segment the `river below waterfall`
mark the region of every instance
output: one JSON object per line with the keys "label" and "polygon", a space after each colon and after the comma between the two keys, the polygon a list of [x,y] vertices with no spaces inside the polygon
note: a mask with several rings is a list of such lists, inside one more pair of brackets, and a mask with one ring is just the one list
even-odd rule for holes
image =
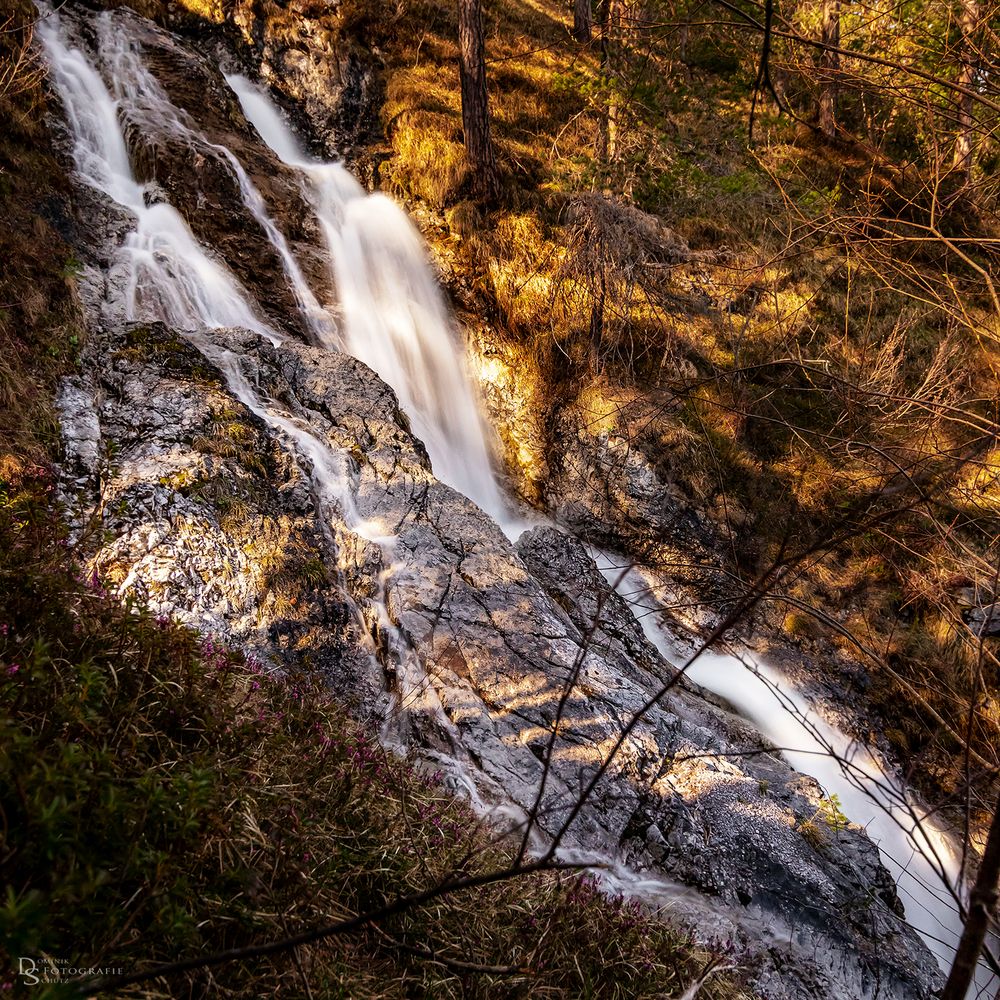
{"label": "river below waterfall", "polygon": [[[278,667],[304,650],[383,727],[385,737],[445,769],[482,812],[518,822],[533,802],[559,693],[572,681],[538,831],[540,843],[557,831],[585,774],[593,773],[624,722],[685,656],[645,599],[660,582],[636,568],[623,575],[599,552],[597,567],[580,543],[509,499],[495,470],[493,441],[465,361],[461,338],[411,220],[390,197],[366,193],[343,165],[310,158],[268,93],[237,69],[223,78],[185,43],[130,12],[46,14],[38,30],[61,106],[82,206],[102,207],[80,225],[88,263],[80,283],[93,334],[82,375],[68,381],[61,405],[67,444],[67,494],[72,505],[95,507],[98,481],[110,542],[95,560],[120,591],[253,649]],[[686,669],[688,678],[721,697],[762,734],[691,693],[672,690],[644,717],[565,840],[565,855],[607,862],[611,886],[667,904],[688,920],[715,918],[711,933],[733,936],[759,966],[762,993],[776,997],[928,997],[961,932],[959,858],[948,833],[868,751],[823,719],[778,672],[753,656],[708,652]],[[232,495],[272,498],[261,516],[281,548],[292,535],[330,572],[295,582],[294,599],[261,582],[256,547],[268,532],[219,515],[220,482]],[[253,165],[174,101],[160,74],[172,60],[236,95],[228,127],[253,154]],[[203,184],[200,168],[216,163],[234,232],[216,242],[170,200],[176,186]],[[245,453],[208,446],[227,406],[258,430],[270,464],[269,482]],[[852,825],[815,844],[799,832],[833,796]],[[265,283],[239,256],[241,229],[254,230],[274,266]],[[295,323],[275,322],[277,286],[298,312]],[[269,206],[281,197],[305,220],[293,227]],[[203,361],[220,379],[178,371],[178,356],[196,373]],[[135,350],[140,335],[156,349]]]}

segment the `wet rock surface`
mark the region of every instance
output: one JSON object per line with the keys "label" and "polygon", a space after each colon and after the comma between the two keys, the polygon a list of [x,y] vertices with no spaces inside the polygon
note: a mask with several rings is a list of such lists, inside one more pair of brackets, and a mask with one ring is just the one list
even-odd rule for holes
{"label": "wet rock surface", "polygon": [[[111,536],[95,558],[105,583],[212,634],[227,636],[284,669],[321,669],[341,696],[365,715],[380,717],[417,753],[472,778],[484,802],[533,805],[560,697],[569,678],[574,678],[555,745],[541,828],[551,836],[632,715],[671,679],[671,671],[644,637],[628,606],[611,591],[578,541],[552,528],[534,528],[514,547],[472,503],[435,479],[422,447],[411,437],[392,391],[356,360],[293,343],[274,347],[243,331],[215,331],[215,342],[239,357],[242,371],[296,421],[348,458],[351,491],[370,540],[351,530],[336,506],[318,495],[307,460],[227,391],[225,379],[184,337],[158,326],[109,330],[92,343],[87,375],[67,384],[63,395],[69,475],[84,506],[100,474],[102,526]],[[862,984],[877,973],[896,981],[898,996],[924,996],[934,962],[896,913],[891,884],[872,844],[857,830],[831,830],[818,815],[820,791],[767,751],[747,725],[677,688],[668,692],[636,726],[567,838],[570,846],[619,855],[633,870],[678,880],[717,900],[718,912],[752,954],[769,965],[754,931],[759,925],[788,926],[809,948],[792,947],[771,995],[801,996],[806,977],[829,978],[829,996],[865,995]]]}
{"label": "wet rock surface", "polygon": [[328,157],[339,155],[353,159],[380,131],[379,108],[382,95],[378,58],[375,53],[347,45],[331,16],[337,5],[308,1],[283,7],[237,2],[230,16],[249,48],[247,55],[262,79],[298,106],[309,121],[316,145]]}
{"label": "wet rock surface", "polygon": [[[681,681],[661,699],[647,718],[665,717],[671,734],[660,744],[660,770],[644,782],[638,803],[619,839],[628,862],[639,869],[655,867],[774,926],[786,926],[804,940],[839,932],[844,950],[864,949],[867,934],[901,943],[892,929],[903,912],[890,875],[881,864],[876,846],[843,823],[823,818],[822,791],[815,781],[792,771],[745,722],[702,700]],[[578,540],[551,529],[536,529],[521,538],[517,548],[555,601],[564,606],[594,652],[626,674],[641,665],[649,674],[632,673],[630,681],[642,690],[655,691],[670,676],[667,666],[646,639],[629,605],[607,584]],[[898,960],[897,976],[910,960],[921,962],[920,950],[905,947],[888,963],[888,952],[881,953],[882,975]],[[854,985],[861,997],[878,978],[874,976],[866,983],[864,975]],[[921,971],[933,978],[937,970],[924,954]],[[840,912],[842,922],[836,930],[827,922],[829,912]]]}
{"label": "wet rock surface", "polygon": [[[79,530],[96,520],[105,538],[93,556],[104,585],[249,650],[280,670],[320,670],[343,699],[410,750],[442,767],[484,807],[531,810],[548,760],[538,843],[559,833],[580,794],[615,750],[614,759],[564,837],[567,849],[622,862],[710,936],[733,936],[771,998],[929,997],[937,978],[935,960],[900,916],[891,881],[864,832],[825,821],[816,784],[792,771],[747,724],[686,690],[644,635],[630,608],[611,590],[578,540],[551,527],[534,528],[514,546],[476,505],[438,480],[392,390],[356,359],[290,339],[275,346],[239,328],[196,333],[125,321],[113,260],[129,220],[83,189],[78,197],[81,289],[91,331],[80,374],[66,382],[60,402],[66,453],[62,485]],[[646,459],[621,445],[618,437],[567,430],[580,442],[577,465],[554,473],[554,506],[570,525],[592,540],[626,542],[654,528],[681,545],[708,546],[705,527]],[[217,223],[234,241],[249,223],[237,210]],[[273,267],[254,287],[283,282]],[[174,62],[164,60],[158,70],[170,78]],[[179,191],[183,177],[162,181]]]}
{"label": "wet rock surface", "polygon": [[[254,292],[270,322],[306,338],[311,333],[300,317],[297,299],[285,273],[285,265],[259,219],[254,215],[232,159],[241,165],[266,215],[281,219],[281,235],[320,302],[333,302],[322,232],[308,206],[296,176],[259,139],[220,72],[220,61],[229,69],[237,68],[236,58],[208,58],[149,21],[126,9],[92,19],[65,14],[94,58],[101,47],[102,36],[127,30],[131,45],[103,70],[109,79],[124,79],[132,57],[150,72],[141,85],[129,84],[123,105],[130,159],[139,181],[152,182],[149,198],[168,202],[178,209],[199,240],[219,255],[244,286]],[[164,115],[159,91],[168,97],[172,110]]]}
{"label": "wet rock surface", "polygon": [[107,538],[93,561],[105,585],[143,600],[155,614],[175,617],[207,634],[231,636],[266,662],[287,669],[318,669],[339,680],[338,692],[355,705],[371,706],[384,689],[365,628],[329,566],[329,547],[316,518],[311,482],[287,452],[268,436],[266,425],[226,391],[224,380],[187,341],[158,324],[126,327],[101,339],[101,363],[65,383],[59,402],[66,451],[65,488],[79,511],[78,530],[93,527],[94,491],[100,481],[99,525]]}
{"label": "wet rock surface", "polygon": [[562,406],[554,416],[551,434],[554,445],[549,461],[550,474],[544,488],[544,503],[558,521],[592,544],[621,551],[642,564],[666,570],[675,586],[688,586],[691,612],[686,616],[700,626],[711,620],[709,605],[732,599],[732,586],[718,569],[720,547],[715,524],[704,514],[702,499],[691,495],[686,484],[692,477],[674,471],[692,462],[690,439],[678,423],[664,420],[664,402],[599,385]]}

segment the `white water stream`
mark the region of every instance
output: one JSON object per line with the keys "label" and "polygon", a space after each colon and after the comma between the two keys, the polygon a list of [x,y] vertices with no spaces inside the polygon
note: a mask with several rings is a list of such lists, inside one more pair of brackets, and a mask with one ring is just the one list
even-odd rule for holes
{"label": "white water stream", "polygon": [[[149,187],[135,180],[119,118],[131,110],[127,95],[142,92],[148,101],[151,88],[120,86],[118,100],[113,99],[100,73],[80,50],[64,39],[59,18],[53,14],[39,22],[38,33],[44,46],[73,136],[73,160],[81,178],[135,216],[135,228],[126,238],[112,267],[126,271],[125,308],[129,320],[161,321],[181,332],[222,371],[233,394],[284,438],[290,440],[297,454],[306,462],[324,500],[332,502],[350,528],[369,538],[372,530],[355,511],[346,456],[334,452],[289,415],[273,407],[249,384],[234,354],[211,340],[210,331],[230,327],[249,329],[277,346],[285,338],[262,319],[248,294],[227,269],[202,248],[177,210],[163,200],[148,204]],[[98,18],[103,52],[118,70],[135,60],[126,32],[115,29],[107,14]],[[161,90],[158,99],[167,101]]]}
{"label": "white water stream", "polygon": [[[338,344],[373,367],[394,389],[432,457],[437,474],[511,529],[511,509],[493,473],[487,435],[448,310],[425,258],[420,238],[401,209],[382,195],[367,195],[341,164],[309,160],[268,96],[240,76],[228,79],[249,118],[280,159],[300,172],[303,188],[325,232],[338,300],[338,324],[322,310],[258,192],[232,152],[203,138],[148,73],[126,30],[107,13],[96,17],[104,74],[70,41],[57,15],[51,14],[37,26],[73,137],[73,157],[79,177],[133,215],[136,223],[122,245],[115,265],[125,272],[128,318],[162,321],[181,331],[223,372],[232,393],[288,442],[305,465],[322,500],[333,505],[350,528],[391,550],[392,540],[361,519],[354,506],[349,462],[249,384],[234,353],[212,341],[211,330],[244,327],[280,346],[284,337],[267,323],[252,298],[225,266],[202,248],[179,213],[134,176],[125,139],[124,122],[174,129],[187,140],[211,148],[232,167],[246,205],[279,253],[298,304],[318,340]],[[944,966],[949,962],[962,923],[944,880],[956,885],[959,861],[947,833],[867,751],[817,716],[807,701],[770,667],[751,658],[706,653],[688,671],[689,677],[728,700],[776,744],[794,767],[816,777],[828,795],[836,795],[849,820],[867,827],[895,878],[910,921]],[[635,606],[647,635],[671,662],[683,658],[674,640],[662,632],[635,594],[649,592],[649,583],[635,570],[617,585]],[[606,564],[601,567],[611,580],[620,575]]]}
{"label": "white water stream", "polygon": [[300,171],[304,191],[322,226],[339,301],[342,348],[367,364],[394,388],[417,436],[426,444],[438,477],[476,502],[512,535],[519,523],[493,472],[488,434],[450,312],[425,257],[423,241],[405,212],[388,196],[367,193],[341,163],[309,159],[268,94],[241,75],[227,77],[247,116],[271,150],[287,165]]}
{"label": "white water stream", "polygon": [[60,36],[58,19],[53,14],[39,22],[38,32],[48,55],[54,80],[61,97],[74,142],[73,157],[80,178],[135,215],[136,225],[119,251],[128,275],[127,304],[131,317],[156,319],[183,330],[232,326],[250,329],[276,343],[281,339],[250,306],[248,297],[225,267],[204,253],[179,213],[166,202],[147,204],[147,188],[135,180],[118,116],[118,108],[100,75],[79,49],[68,46]]}
{"label": "white water stream", "polygon": [[107,77],[124,129],[132,128],[153,136],[165,135],[194,150],[202,151],[223,161],[236,180],[243,203],[264,232],[281,262],[289,285],[308,328],[319,343],[331,346],[334,338],[332,319],[316,299],[282,233],[270,215],[263,197],[236,156],[225,146],[212,142],[199,130],[186,113],[174,105],[158,81],[143,63],[139,47],[119,22],[111,18],[97,18],[99,50],[107,65]]}
{"label": "white water stream", "polygon": [[[685,670],[686,677],[725,700],[743,717],[752,722],[795,769],[816,779],[829,801],[832,796],[850,822],[865,828],[870,839],[879,847],[883,862],[894,880],[909,923],[923,938],[943,969],[948,970],[963,927],[956,896],[961,891],[961,852],[948,830],[866,747],[828,723],[782,673],[749,651],[740,654],[703,651]],[[656,596],[661,589],[654,575],[620,563],[606,553],[593,551],[603,575],[631,605],[647,637],[668,662],[679,668],[687,662],[690,652],[660,625],[662,607]],[[982,961],[971,996],[985,995],[996,979]]]}

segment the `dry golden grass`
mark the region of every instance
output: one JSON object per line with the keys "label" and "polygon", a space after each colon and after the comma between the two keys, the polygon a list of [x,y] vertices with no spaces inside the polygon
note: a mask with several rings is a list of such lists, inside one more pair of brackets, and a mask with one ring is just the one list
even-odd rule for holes
{"label": "dry golden grass", "polygon": [[460,129],[456,133],[454,120],[451,116],[427,111],[418,110],[399,113],[393,128],[393,160],[382,172],[392,192],[406,198],[417,198],[438,209],[448,206],[456,200],[466,180],[466,164]]}

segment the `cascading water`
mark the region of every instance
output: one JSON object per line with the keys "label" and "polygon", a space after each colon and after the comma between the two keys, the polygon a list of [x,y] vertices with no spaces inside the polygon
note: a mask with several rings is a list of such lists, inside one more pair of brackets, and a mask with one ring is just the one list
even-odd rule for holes
{"label": "cascading water", "polygon": [[[322,345],[344,349],[370,366],[393,388],[434,463],[437,476],[471,498],[513,534],[525,526],[515,518],[494,474],[486,430],[448,311],[424,257],[422,242],[403,211],[384,195],[368,196],[342,164],[308,161],[268,97],[242,77],[228,78],[251,120],[280,159],[301,174],[304,190],[326,236],[332,274],[337,290],[342,327],[339,338],[333,317],[320,305],[258,190],[231,149],[207,139],[171,100],[143,63],[136,41],[108,19],[98,19],[99,44],[118,111],[128,124],[144,131],[164,133],[223,160],[235,177],[242,199],[275,250],[308,328]],[[133,180],[123,140],[121,144],[133,201],[119,203],[133,209],[135,195],[146,192]],[[160,318],[176,322],[184,318],[175,311]]]}
{"label": "cascading water", "polygon": [[[780,672],[748,651],[741,655],[705,651],[686,668],[684,676],[727,701],[777,747],[795,769],[816,779],[828,797],[834,796],[847,819],[865,829],[895,881],[909,923],[918,931],[944,970],[949,969],[963,925],[956,898],[961,884],[961,856],[948,832],[866,748],[822,719],[810,704]],[[646,636],[669,663],[679,668],[689,659],[674,637],[661,628],[656,580],[638,568],[622,566],[606,553],[594,553],[606,578],[632,606]],[[996,981],[983,961],[976,977],[977,995]]]}
{"label": "cascading water", "polygon": [[277,343],[281,337],[263,321],[249,303],[247,295],[227,270],[203,252],[179,213],[166,202],[147,204],[147,188],[135,180],[117,113],[117,107],[101,77],[79,49],[69,47],[61,38],[56,14],[42,19],[37,32],[45,47],[74,140],[73,155],[79,177],[134,215],[137,223],[120,250],[120,262],[127,274],[126,304],[132,318],[159,320],[181,330],[231,326],[248,328]]}
{"label": "cascading water", "polygon": [[133,38],[108,18],[100,18],[97,23],[100,52],[108,67],[108,79],[126,128],[133,127],[146,134],[165,134],[194,149],[199,149],[224,161],[237,183],[243,203],[264,232],[281,262],[289,285],[308,328],[319,343],[330,346],[333,338],[333,324],[328,314],[316,299],[282,233],[269,214],[263,198],[237,157],[227,147],[209,141],[170,100],[159,83],[143,63],[138,46]]}
{"label": "cascading water", "polygon": [[[200,245],[177,210],[164,200],[149,204],[149,188],[135,180],[119,115],[127,119],[162,112],[165,121],[185,130],[193,141],[205,142],[187,125],[143,66],[126,31],[107,13],[98,16],[98,35],[106,63],[127,76],[116,85],[117,102],[99,72],[82,51],[70,44],[58,15],[45,10],[38,29],[73,138],[73,159],[80,179],[135,216],[135,229],[127,235],[111,269],[124,271],[126,319],[162,322],[184,333],[194,346],[221,371],[232,394],[290,445],[306,468],[320,504],[330,505],[349,530],[378,545],[391,567],[394,540],[380,524],[363,520],[355,505],[349,456],[330,448],[291,415],[283,412],[251,386],[235,353],[212,341],[211,330],[243,327],[279,346],[284,338],[261,318],[245,288]],[[444,726],[449,725],[426,677],[404,645],[396,641],[395,630],[385,606],[385,574],[379,578],[371,601],[383,632],[397,647],[397,675],[402,703],[439,715]],[[138,113],[131,97],[145,95],[137,99],[146,109]],[[153,119],[149,124],[162,128],[163,124]]]}
{"label": "cascading water", "polygon": [[[73,139],[73,155],[79,178],[131,213],[135,221],[114,265],[123,274],[128,318],[161,321],[181,331],[223,372],[231,392],[285,440],[308,468],[318,496],[335,508],[348,527],[391,552],[393,541],[362,520],[354,506],[348,457],[330,449],[296,419],[259,394],[245,377],[238,357],[212,340],[211,331],[228,327],[246,328],[278,345],[284,338],[264,320],[247,292],[224,266],[201,247],[176,209],[162,200],[151,203],[153,192],[134,177],[119,115],[133,123],[183,130],[186,139],[214,149],[233,169],[245,203],[283,259],[287,277],[307,318],[315,301],[292,254],[242,167],[230,151],[203,138],[178,112],[144,67],[126,32],[106,14],[98,16],[100,47],[118,101],[90,60],[68,42],[57,15],[49,14],[38,26]],[[267,95],[242,78],[229,78],[249,118],[280,159],[300,172],[305,192],[325,230],[338,294],[342,346],[370,365],[394,388],[429,450],[439,476],[477,501],[487,512],[502,520],[511,509],[493,475],[487,438],[445,304],[425,261],[419,237],[401,210],[387,198],[367,195],[340,164],[308,160]],[[954,886],[959,865],[945,832],[914,808],[903,787],[888,776],[873,757],[812,713],[808,703],[765,664],[752,662],[750,671],[738,657],[704,654],[688,672],[693,679],[726,698],[776,744],[795,767],[818,778],[828,794],[836,794],[848,818],[867,827],[895,877],[910,919],[944,965],[950,958],[960,923],[954,901],[924,851],[932,856]],[[675,643],[658,628],[652,615],[638,614],[646,633],[669,661],[679,659]],[[648,583],[635,573],[618,584],[623,591],[647,591]],[[428,691],[424,676],[416,671],[402,697]],[[382,605],[383,628],[392,626]]]}
{"label": "cascading water", "polygon": [[[73,161],[82,180],[106,195],[135,217],[135,228],[127,237],[112,268],[126,271],[125,309],[129,320],[161,321],[185,333],[196,347],[222,370],[232,394],[294,446],[296,453],[307,462],[321,497],[334,503],[349,527],[363,536],[377,538],[377,529],[364,523],[353,506],[347,456],[336,454],[292,418],[271,406],[249,385],[235,354],[213,343],[205,333],[214,329],[245,328],[278,345],[284,339],[260,317],[249,296],[227,269],[204,251],[177,210],[165,201],[147,204],[148,189],[134,178],[118,113],[122,111],[97,70],[80,50],[71,46],[63,36],[59,16],[51,14],[41,20],[38,28],[73,135]],[[109,14],[98,17],[102,41],[112,53],[128,53],[127,59],[110,59],[119,70],[135,68],[127,34],[112,28]],[[123,83],[119,93],[126,94],[132,89]]]}
{"label": "cascading water", "polygon": [[510,534],[518,534],[524,523],[512,516],[512,506],[496,481],[487,434],[449,310],[426,260],[422,241],[403,209],[382,194],[369,195],[341,164],[309,160],[268,95],[242,76],[228,76],[227,80],[238,97],[247,117],[278,158],[301,173],[305,193],[321,223],[326,238],[339,301],[342,348],[367,364],[394,388],[417,436],[426,444],[437,476],[476,502]]}

